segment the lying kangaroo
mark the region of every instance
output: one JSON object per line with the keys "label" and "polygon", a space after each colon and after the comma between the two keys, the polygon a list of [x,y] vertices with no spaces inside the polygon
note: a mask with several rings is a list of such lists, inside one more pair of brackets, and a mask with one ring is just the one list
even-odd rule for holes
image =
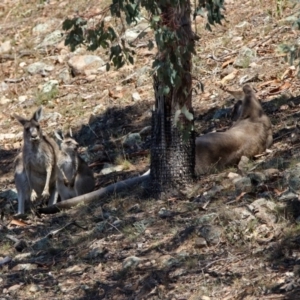
{"label": "lying kangaroo", "polygon": [[273,141],[271,123],[269,119],[263,110],[260,103],[257,99],[253,90],[248,84],[243,87],[244,96],[242,100],[238,102],[234,109],[234,119],[236,119],[235,123],[226,132],[215,132],[206,134],[196,138],[196,148],[195,153],[196,157],[195,172],[198,175],[209,172],[213,167],[220,168],[238,163],[242,156],[252,157],[265,151],[271,145]]}
{"label": "lying kangaroo", "polygon": [[93,173],[84,160],[79,156],[77,151],[78,147],[78,143],[70,136],[66,137],[60,132],[54,132],[58,140],[61,141],[60,150],[58,155],[57,166],[57,189],[62,201],[71,198],[88,193],[94,190],[95,184]]}
{"label": "lying kangaroo", "polygon": [[56,181],[56,152],[58,151],[58,147],[54,140],[42,133],[39,122],[42,116],[42,106],[36,110],[31,119],[28,120],[15,114],[13,116],[23,127],[23,145],[22,152],[17,157],[15,161],[15,175],[14,173],[15,182],[18,194],[18,214],[24,214],[25,202],[29,201],[33,201],[40,197],[44,200],[49,200],[49,205],[55,204],[57,200]]}

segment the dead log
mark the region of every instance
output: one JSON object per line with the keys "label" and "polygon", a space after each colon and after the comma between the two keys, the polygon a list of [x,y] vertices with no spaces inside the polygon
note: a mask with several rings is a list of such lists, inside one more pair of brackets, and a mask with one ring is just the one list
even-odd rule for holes
{"label": "dead log", "polygon": [[149,179],[149,171],[144,174],[138,177],[131,178],[109,185],[108,186],[84,195],[79,196],[57,203],[54,205],[43,208],[38,209],[38,213],[53,214],[58,212],[63,209],[69,209],[81,203],[86,204],[90,203],[94,201],[99,201],[101,197],[107,196],[107,195],[120,192],[121,191],[131,187],[137,184],[139,184]]}

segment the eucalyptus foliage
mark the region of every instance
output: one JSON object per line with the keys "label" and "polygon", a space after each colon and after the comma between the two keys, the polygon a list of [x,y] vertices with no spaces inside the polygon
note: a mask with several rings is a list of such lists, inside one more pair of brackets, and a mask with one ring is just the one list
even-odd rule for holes
{"label": "eucalyptus foliage", "polygon": [[[191,53],[195,53],[194,47],[194,43],[185,45],[180,42],[182,38],[180,31],[176,25],[183,26],[189,24],[168,24],[168,16],[164,12],[179,9],[186,6],[188,0],[113,0],[109,8],[112,16],[122,21],[125,18],[127,25],[136,25],[141,15],[142,8],[147,11],[149,18],[149,25],[154,31],[155,39],[160,55],[157,56],[153,63],[153,70],[160,81],[164,83],[162,93],[166,96],[173,87],[180,86],[185,72],[183,64],[187,56]],[[134,64],[134,50],[132,50],[132,45],[128,44],[122,36],[124,32],[117,33],[114,27],[106,24],[104,21],[105,13],[102,19],[96,26],[89,28],[87,20],[81,17],[75,17],[72,19],[66,19],[63,24],[63,29],[68,32],[64,43],[69,46],[73,52],[78,45],[85,45],[88,50],[94,50],[100,47],[108,49],[109,57],[109,61],[106,65],[109,71],[111,64],[116,68],[120,68],[127,63]],[[221,22],[224,17],[221,12],[224,7],[224,0],[195,0],[195,10],[193,14],[194,18],[198,15],[207,16],[207,21],[206,28],[211,31],[211,25]],[[153,44],[150,40],[148,46],[151,50]],[[185,94],[190,91],[184,91]]]}

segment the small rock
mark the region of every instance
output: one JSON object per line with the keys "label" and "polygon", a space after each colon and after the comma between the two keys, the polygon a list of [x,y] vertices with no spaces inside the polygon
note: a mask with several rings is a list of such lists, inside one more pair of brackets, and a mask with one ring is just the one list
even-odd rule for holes
{"label": "small rock", "polygon": [[38,24],[34,27],[33,27],[32,31],[34,35],[46,33],[50,31],[62,21],[58,20],[60,19],[50,19],[45,22],[46,23]]}
{"label": "small rock", "polygon": [[18,98],[18,102],[21,103],[22,103],[27,100],[28,97],[25,95],[20,95]]}
{"label": "small rock", "polygon": [[288,192],[285,192],[277,199],[281,201],[286,201],[291,200],[297,198],[298,200],[298,195],[290,191],[286,191]]}
{"label": "small rock", "polygon": [[123,269],[134,268],[135,268],[139,265],[142,260],[142,259],[139,258],[135,256],[129,256],[131,257],[127,257],[123,262],[122,265]]}
{"label": "small rock", "polygon": [[14,268],[13,266],[13,270],[18,271],[26,271],[35,270],[37,269],[37,265],[33,264],[17,264]]}
{"label": "small rock", "polygon": [[40,291],[40,287],[37,285],[36,284],[32,284],[29,289],[29,290],[31,293],[35,293],[39,291]]}
{"label": "small rock", "polygon": [[207,242],[209,244],[215,245],[219,243],[220,242],[220,238],[223,231],[221,227],[220,226],[210,225],[203,225],[199,230],[199,231],[201,235]]}
{"label": "small rock", "polygon": [[237,194],[239,194],[243,192],[248,193],[252,191],[252,186],[251,179],[247,177],[243,177],[241,178],[234,181],[234,182]]}
{"label": "small rock", "polygon": [[236,173],[230,172],[229,172],[227,176],[228,178],[233,180],[238,179],[242,178],[240,177],[242,176]]}
{"label": "small rock", "polygon": [[0,44],[0,54],[2,54],[10,52],[12,48],[11,43],[10,41],[6,41]]}
{"label": "small rock", "polygon": [[124,147],[130,148],[141,143],[141,137],[139,133],[131,133],[127,135],[123,141],[123,143],[122,143]]}
{"label": "small rock", "polygon": [[64,69],[59,73],[58,77],[63,83],[67,84],[69,82],[71,77],[70,76],[69,70],[66,68]]}
{"label": "small rock", "polygon": [[139,24],[132,28],[127,29],[125,32],[124,36],[126,40],[130,43],[134,41],[138,38],[141,33],[141,36],[144,32],[145,34],[150,31],[151,31],[151,27],[150,29],[148,22],[146,22],[142,19]]}
{"label": "small rock", "polygon": [[11,201],[19,199],[17,197],[17,193],[16,189],[10,189],[2,192],[0,192],[0,198],[6,199],[7,201]]}
{"label": "small rock", "polygon": [[89,71],[88,73],[93,72],[97,72],[98,68],[103,66],[105,63],[99,56],[91,55],[75,55],[68,61],[68,65],[70,66],[72,73],[75,76],[82,74],[86,75],[86,72]]}
{"label": "small rock", "polygon": [[88,259],[94,259],[98,257],[102,257],[109,251],[104,247],[98,247],[93,249],[86,255],[87,260]]}
{"label": "small rock", "polygon": [[179,264],[179,260],[170,255],[166,254],[168,255],[164,255],[160,257],[159,258],[159,262],[158,262],[161,267],[163,268],[167,267],[169,268],[175,266],[177,266]]}
{"label": "small rock", "polygon": [[276,176],[276,178],[279,174],[279,170],[278,169],[270,168],[271,169],[267,169],[263,170],[263,172],[265,175],[267,179],[269,179]]}
{"label": "small rock", "polygon": [[[0,99],[0,105],[6,105],[12,102],[13,101],[9,99],[4,96]],[[1,87],[0,89],[1,91]]]}
{"label": "small rock", "polygon": [[58,81],[56,80],[50,80],[46,82],[42,87],[42,93],[46,94],[51,92],[52,91],[57,88],[58,84]]}
{"label": "small rock", "polygon": [[248,68],[251,62],[253,62],[256,58],[256,51],[245,46],[241,48],[238,55],[233,64],[233,66],[243,68]]}
{"label": "small rock", "polygon": [[261,221],[269,225],[274,225],[277,221],[276,204],[273,202],[269,200],[263,199],[265,198],[260,198],[251,203],[255,216],[256,217]]}
{"label": "small rock", "polygon": [[73,274],[81,274],[83,273],[85,268],[84,266],[75,265],[70,267],[69,266],[66,270],[65,269],[66,273]]}
{"label": "small rock", "polygon": [[37,48],[41,48],[45,47],[52,46],[60,42],[64,37],[64,36],[63,32],[59,30],[55,30],[55,31],[47,35],[44,39],[37,47]]}
{"label": "small rock", "polygon": [[164,218],[172,217],[174,213],[172,211],[168,210],[167,209],[163,207],[163,208],[160,209],[158,213],[159,217]]}
{"label": "small rock", "polygon": [[249,167],[249,158],[245,156],[242,156],[240,160],[238,165],[238,169],[242,171],[247,171]]}
{"label": "small rock", "polygon": [[31,74],[31,75],[36,74],[40,74],[44,75],[50,72],[54,69],[54,66],[52,65],[48,65],[42,62],[37,62],[30,64],[27,68],[27,72]]}
{"label": "small rock", "polygon": [[[6,82],[1,82],[0,85],[0,92],[4,92],[8,90],[9,87],[8,84],[4,83]],[[1,104],[3,104],[2,102],[4,101],[2,99],[7,99],[3,96],[1,99],[0,102],[1,100]],[[7,103],[3,103],[5,104]]]}
{"label": "small rock", "polygon": [[256,185],[263,183],[265,180],[266,182],[266,175],[261,172],[251,172],[253,173],[248,173],[248,177],[250,178],[252,183]]}
{"label": "small rock", "polygon": [[205,239],[200,237],[198,238],[196,238],[194,244],[196,248],[203,248],[207,246],[207,243]]}
{"label": "small rock", "polygon": [[218,216],[218,214],[216,213],[209,213],[211,214],[207,214],[202,216],[198,218],[197,217],[196,223],[199,225],[209,224],[213,222]]}
{"label": "small rock", "polygon": [[13,293],[19,290],[22,285],[20,284],[16,284],[8,288],[8,293]]}
{"label": "small rock", "polygon": [[138,92],[134,92],[133,94],[132,92],[132,100],[135,101],[140,101],[141,99],[141,98]]}

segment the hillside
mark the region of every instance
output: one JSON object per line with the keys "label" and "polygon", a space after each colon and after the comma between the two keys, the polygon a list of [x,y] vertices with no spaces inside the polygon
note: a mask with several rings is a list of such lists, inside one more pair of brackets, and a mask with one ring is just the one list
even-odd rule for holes
{"label": "hillside", "polygon": [[[105,17],[105,22],[118,26],[104,9],[111,1],[3,0],[0,4],[0,185],[0,299],[168,299],[209,300],[300,299],[300,163],[299,138],[290,139],[298,121],[300,100],[299,71],[299,30],[293,26],[298,21],[300,5],[298,1],[226,0],[225,22],[214,27],[211,32],[204,30],[206,20],[198,16],[192,26],[199,36],[193,63],[195,125],[198,134],[226,128],[231,124],[230,113],[234,103],[233,96],[237,94],[243,84],[248,83],[254,88],[273,124],[274,143],[267,152],[250,161],[244,161],[237,167],[199,178],[190,194],[166,200],[145,199],[142,185],[100,200],[54,214],[29,214],[21,218],[14,218],[17,206],[13,174],[13,161],[22,144],[22,127],[10,116],[14,113],[28,117],[42,104],[44,108],[43,130],[51,135],[55,129],[72,130],[80,146],[81,155],[94,171],[97,189],[146,172],[149,168],[151,112],[154,102],[152,79],[149,72],[157,49],[147,50],[148,40],[153,40],[153,35],[144,19],[126,32],[127,38],[132,40],[136,54],[134,65],[126,65],[120,70],[105,71],[105,64],[109,56],[102,48],[90,53],[81,47],[73,53],[64,44],[63,19],[77,15],[90,16],[92,24]],[[204,92],[197,88],[200,81],[204,86]]]}

